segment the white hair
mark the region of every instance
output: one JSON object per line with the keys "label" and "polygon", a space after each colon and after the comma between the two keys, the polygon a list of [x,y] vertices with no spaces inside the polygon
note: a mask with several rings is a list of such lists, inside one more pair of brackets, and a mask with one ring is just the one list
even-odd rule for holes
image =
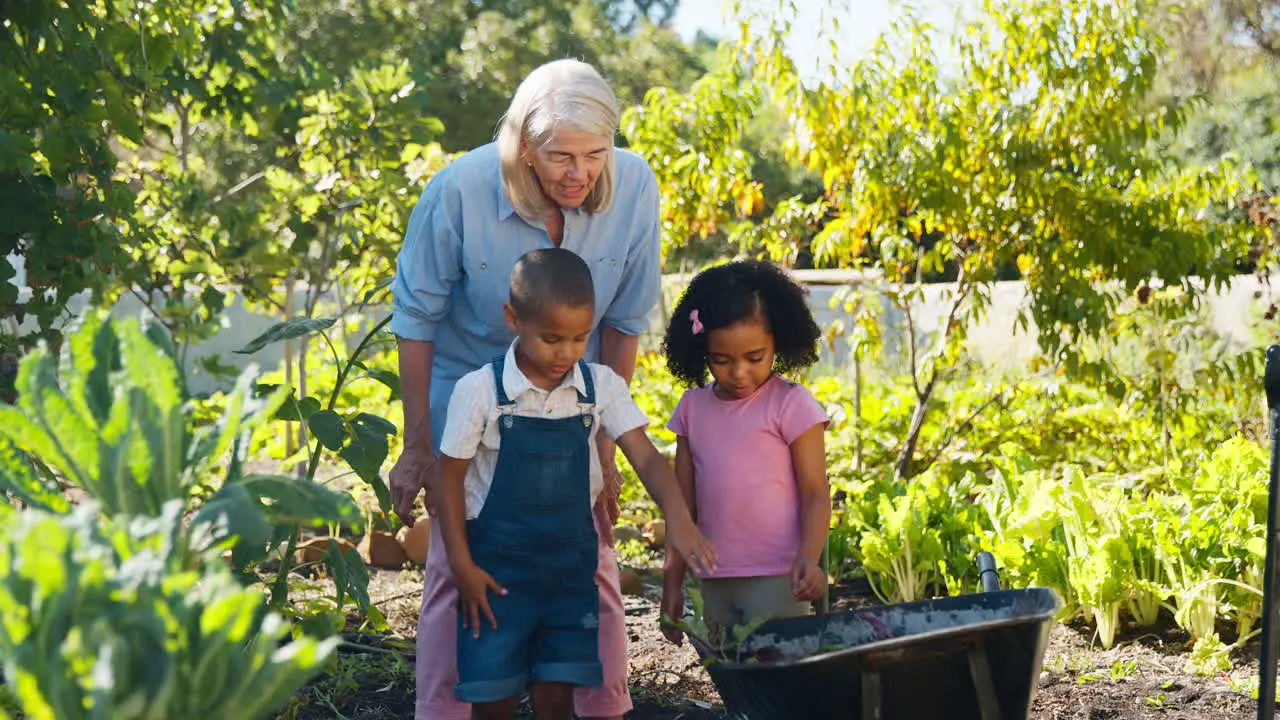
{"label": "white hair", "polygon": [[503,186],[514,208],[522,217],[540,223],[552,207],[531,167],[527,166],[520,157],[521,139],[531,150],[540,148],[552,139],[556,130],[561,127],[606,138],[608,143],[604,168],[582,206],[590,214],[608,210],[613,200],[615,173],[614,141],[619,125],[619,112],[616,96],[610,86],[592,65],[573,59],[561,59],[546,63],[533,70],[520,84],[499,126],[497,140]]}

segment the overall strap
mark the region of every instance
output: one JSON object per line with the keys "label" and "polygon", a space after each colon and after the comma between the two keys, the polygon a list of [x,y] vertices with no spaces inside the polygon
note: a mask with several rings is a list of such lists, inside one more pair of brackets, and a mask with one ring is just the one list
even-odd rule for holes
{"label": "overall strap", "polygon": [[491,363],[491,366],[494,377],[497,403],[500,407],[503,406],[511,405],[512,401],[506,396],[503,379],[505,362],[505,355],[496,357]]}
{"label": "overall strap", "polygon": [[583,379],[586,394],[578,393],[580,404],[593,405],[596,403],[594,382],[592,373],[589,366],[584,360],[579,360],[579,367]]}

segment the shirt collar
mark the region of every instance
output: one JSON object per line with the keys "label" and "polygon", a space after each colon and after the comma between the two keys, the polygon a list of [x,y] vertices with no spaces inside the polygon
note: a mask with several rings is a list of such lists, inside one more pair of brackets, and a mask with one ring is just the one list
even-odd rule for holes
{"label": "shirt collar", "polygon": [[[519,368],[516,359],[516,348],[518,341],[518,336],[510,345],[505,356],[503,374],[503,385],[504,391],[510,401],[515,402],[525,392],[535,387]],[[581,363],[574,363],[573,367],[559,388],[570,387],[585,396],[586,392],[585,380],[582,376]]]}

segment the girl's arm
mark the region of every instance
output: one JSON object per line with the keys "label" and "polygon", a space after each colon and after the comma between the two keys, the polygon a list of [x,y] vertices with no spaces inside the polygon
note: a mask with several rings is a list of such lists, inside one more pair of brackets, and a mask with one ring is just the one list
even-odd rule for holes
{"label": "girl's arm", "polygon": [[[684,581],[686,577],[688,564],[680,553],[673,551],[668,543],[663,574],[661,613],[673,623],[678,623],[684,616],[685,608]],[[683,436],[677,436],[677,448],[675,464],[675,475],[686,504],[695,523],[697,515],[694,469],[691,453],[688,446],[688,439]],[[683,632],[678,628],[662,622],[662,632],[669,641],[678,646],[682,644]]]}
{"label": "girl's arm", "polygon": [[[694,468],[687,437],[677,435],[677,448],[675,460],[675,476],[686,505],[692,519],[696,523],[697,513]],[[664,571],[664,580],[676,583],[683,583],[688,567],[683,557],[677,552],[672,552],[668,547]]]}
{"label": "girl's arm", "polygon": [[827,581],[820,568],[821,556],[826,544],[831,521],[831,500],[825,464],[825,423],[819,423],[806,430],[791,443],[791,456],[800,494],[801,534],[801,546],[793,568],[793,584],[797,596],[807,600],[821,596],[822,586]]}
{"label": "girl's arm", "polygon": [[715,570],[716,560],[714,548],[695,525],[681,487],[668,461],[656,448],[641,426],[622,434],[616,442],[636,471],[639,478],[660,508],[667,522],[668,542],[696,572],[702,575]]}

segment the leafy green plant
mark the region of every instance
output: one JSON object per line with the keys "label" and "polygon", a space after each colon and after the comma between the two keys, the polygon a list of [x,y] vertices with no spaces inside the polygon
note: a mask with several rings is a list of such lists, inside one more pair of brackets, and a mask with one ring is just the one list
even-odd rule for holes
{"label": "leafy green plant", "polygon": [[1095,477],[1087,478],[1077,466],[1066,466],[1060,510],[1063,524],[1069,582],[1079,599],[1086,616],[1094,620],[1102,646],[1108,649],[1113,646],[1122,608],[1131,595],[1130,579],[1134,576],[1133,561],[1126,538],[1128,532],[1119,509],[1127,502],[1121,489],[1106,486]]}
{"label": "leafy green plant", "polygon": [[[52,512],[65,512],[70,508],[63,491],[72,486],[94,501],[105,517],[155,517],[174,501],[197,522],[209,524],[233,567],[251,581],[250,565],[267,558],[268,550],[303,525],[331,522],[359,523],[359,510],[347,495],[334,492],[303,478],[245,473],[244,463],[249,434],[269,420],[285,400],[285,391],[261,394],[254,384],[255,367],[245,370],[214,421],[196,424],[194,406],[165,330],[158,324],[111,320],[104,310],[88,311],[56,357],[45,347],[38,348],[23,359],[18,378],[20,397],[16,406],[0,406],[0,488],[25,505]],[[280,583],[289,570],[281,567]]]}
{"label": "leafy green plant", "polygon": [[[382,384],[396,397],[399,391],[399,377],[391,370],[368,367],[363,358],[381,342],[386,342],[382,332],[392,319],[389,314],[370,328],[345,358],[339,356],[337,348],[325,332],[337,323],[340,318],[297,318],[274,325],[236,352],[250,356],[271,344],[319,335],[328,346],[339,369],[327,396],[303,394],[297,389],[280,386],[274,390],[288,393],[288,400],[280,406],[275,415],[276,419],[302,422],[313,442],[307,441],[308,458],[303,477],[308,482],[313,482],[325,449],[335,454],[373,490],[383,517],[390,517],[392,503],[389,489],[381,473],[389,452],[388,437],[397,434],[397,427],[389,420],[362,410],[340,408],[338,402],[348,383],[363,378]],[[272,591],[273,605],[281,607],[288,592],[286,576],[294,561],[293,555],[300,538],[300,528],[295,526],[289,534],[277,577]],[[385,624],[376,608],[367,603],[367,593],[357,590],[349,595],[361,601],[361,611],[372,615],[376,625]],[[390,281],[384,281],[367,293],[354,310],[358,315]],[[342,577],[358,578],[362,573],[343,570]]]}
{"label": "leafy green plant", "polygon": [[103,521],[105,509],[90,501],[63,515],[40,510],[7,511],[0,532],[0,660],[27,719],[40,720],[199,718],[265,718],[325,666],[341,639],[300,637],[287,642],[289,627],[280,616],[267,611],[261,592],[241,585],[222,560],[217,528],[200,521],[189,527],[184,520],[182,499],[165,501],[155,516],[117,516]]}
{"label": "leafy green plant", "polygon": [[718,662],[741,662],[745,659],[744,645],[751,637],[769,618],[755,619],[743,624],[738,624],[728,627],[713,622],[709,624],[705,615],[705,603],[701,592],[695,587],[686,587],[686,593],[693,607],[692,613],[685,617],[674,619],[664,615],[660,619],[662,626],[679,628],[691,641],[701,645],[706,656],[703,661],[705,666]]}
{"label": "leafy green plant", "polygon": [[1147,627],[1156,624],[1161,606],[1167,598],[1167,591],[1162,581],[1159,550],[1157,542],[1158,522],[1161,513],[1160,496],[1149,496],[1145,502],[1131,500],[1122,505],[1120,509],[1125,515],[1124,522],[1128,530],[1124,536],[1128,545],[1129,556],[1132,562],[1131,592],[1126,604],[1136,626]]}
{"label": "leafy green plant", "polygon": [[914,601],[926,597],[928,585],[939,580],[938,567],[946,558],[940,533],[932,521],[932,508],[921,483],[910,483],[903,487],[890,478],[887,491],[876,498],[874,520],[860,520],[861,534],[859,542],[863,566],[867,569],[876,595],[885,603]]}

